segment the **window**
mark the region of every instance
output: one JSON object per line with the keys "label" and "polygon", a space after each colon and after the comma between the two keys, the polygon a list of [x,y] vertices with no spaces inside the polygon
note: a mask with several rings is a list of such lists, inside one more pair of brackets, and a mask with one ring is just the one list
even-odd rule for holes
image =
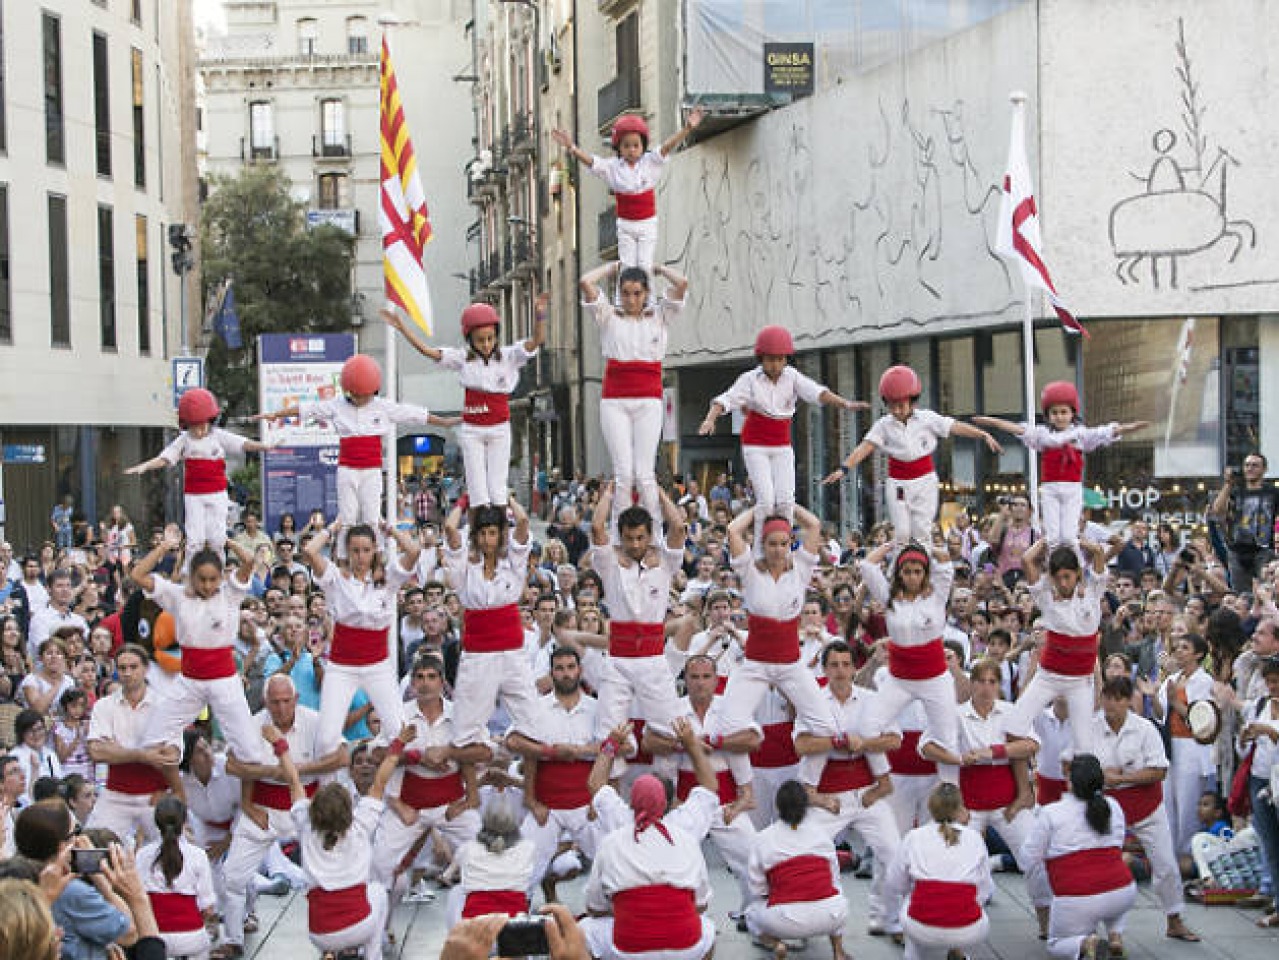
{"label": "window", "polygon": [[349,152],[346,145],[345,116],[345,103],[338,99],[326,99],[321,102],[321,136],[323,156],[345,156]]}
{"label": "window", "polygon": [[368,41],[367,19],[361,16],[354,16],[347,19],[347,49],[349,54],[366,54],[369,48]]}
{"label": "window", "polygon": [[46,12],[43,16],[43,51],[44,95],[46,134],[46,153],[47,163],[65,164],[65,146],[63,108],[60,19]]}
{"label": "window", "polygon": [[142,25],[142,0],[131,0],[131,21],[136,25]]}
{"label": "window", "polygon": [[274,139],[272,105],[264,100],[250,103],[250,129],[251,159],[274,159]]}
{"label": "window", "polygon": [[349,204],[349,199],[347,195],[347,178],[344,174],[330,173],[319,176],[318,204],[319,208],[328,210],[346,208]]}
{"label": "window", "polygon": [[50,193],[48,197],[48,258],[50,274],[50,298],[51,342],[53,346],[71,346],[70,331],[67,209],[65,196]]}
{"label": "window", "polygon": [[110,177],[112,172],[111,159],[111,142],[108,43],[106,35],[95,32],[92,37],[96,173],[102,177]]}
{"label": "window", "polygon": [[315,56],[318,52],[319,39],[318,22],[312,18],[304,18],[297,21],[298,51],[301,56]]}
{"label": "window", "polygon": [[139,352],[145,356],[151,351],[150,335],[149,259],[148,232],[148,218],[139,214],[135,219],[136,238],[135,242],[137,283],[137,325]]}
{"label": "window", "polygon": [[135,187],[145,188],[147,183],[146,170],[146,151],[144,97],[144,64],[142,51],[136,49],[131,49],[131,89],[134,173]]}
{"label": "window", "polygon": [[107,206],[99,206],[97,215],[98,237],[100,334],[102,348],[113,350],[117,348],[114,249],[113,231],[114,227],[113,210]]}
{"label": "window", "polygon": [[12,320],[10,274],[9,229],[8,220],[8,184],[0,184],[0,342],[12,343]]}

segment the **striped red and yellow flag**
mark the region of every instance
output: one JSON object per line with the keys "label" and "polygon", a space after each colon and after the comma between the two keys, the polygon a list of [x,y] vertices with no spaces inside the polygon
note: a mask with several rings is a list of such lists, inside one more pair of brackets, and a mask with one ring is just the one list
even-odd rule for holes
{"label": "striped red and yellow flag", "polygon": [[399,306],[427,335],[432,332],[433,318],[423,256],[425,247],[432,235],[426,201],[419,177],[415,155],[405,117],[387,40],[383,36],[381,52],[380,120],[381,142],[380,178],[380,220],[382,235],[386,299]]}

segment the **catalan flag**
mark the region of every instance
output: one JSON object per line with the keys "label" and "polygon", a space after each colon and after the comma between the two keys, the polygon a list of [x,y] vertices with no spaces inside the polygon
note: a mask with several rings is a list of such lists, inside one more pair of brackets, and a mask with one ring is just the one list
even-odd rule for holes
{"label": "catalan flag", "polygon": [[405,117],[387,40],[384,36],[381,49],[380,126],[381,133],[380,194],[380,222],[382,233],[386,299],[399,306],[427,335],[432,332],[433,318],[423,258],[424,249],[432,234],[425,196],[419,179],[416,159]]}

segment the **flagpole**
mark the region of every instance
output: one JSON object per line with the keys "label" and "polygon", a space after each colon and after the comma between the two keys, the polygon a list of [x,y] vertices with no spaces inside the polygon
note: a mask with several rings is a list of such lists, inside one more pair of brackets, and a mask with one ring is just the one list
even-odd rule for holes
{"label": "flagpole", "polygon": [[[1034,330],[1031,291],[1023,273],[1024,308],[1023,313],[1023,354],[1025,417],[1028,426],[1034,426],[1036,409],[1034,374]],[[1027,450],[1027,492],[1032,515],[1032,522],[1038,527],[1039,515],[1038,486],[1038,461],[1033,451]],[[1013,106],[1013,129],[1021,130],[1024,138],[1024,117],[1027,95],[1021,91],[1015,91],[1009,95]]]}

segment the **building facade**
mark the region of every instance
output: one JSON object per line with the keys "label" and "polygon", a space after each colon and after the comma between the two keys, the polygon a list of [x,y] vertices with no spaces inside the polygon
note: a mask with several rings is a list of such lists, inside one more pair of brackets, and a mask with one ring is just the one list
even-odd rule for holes
{"label": "building facade", "polygon": [[7,452],[0,474],[4,534],[20,552],[50,540],[49,510],[63,496],[72,496],[83,519],[95,524],[110,509],[109,490],[138,522],[139,531],[160,513],[150,489],[119,479],[123,468],[154,454],[175,422],[170,363],[182,342],[179,279],[169,268],[167,227],[196,221],[196,195],[193,31],[189,0],[45,0],[39,4],[8,0],[0,5],[0,360],[0,436]]}

